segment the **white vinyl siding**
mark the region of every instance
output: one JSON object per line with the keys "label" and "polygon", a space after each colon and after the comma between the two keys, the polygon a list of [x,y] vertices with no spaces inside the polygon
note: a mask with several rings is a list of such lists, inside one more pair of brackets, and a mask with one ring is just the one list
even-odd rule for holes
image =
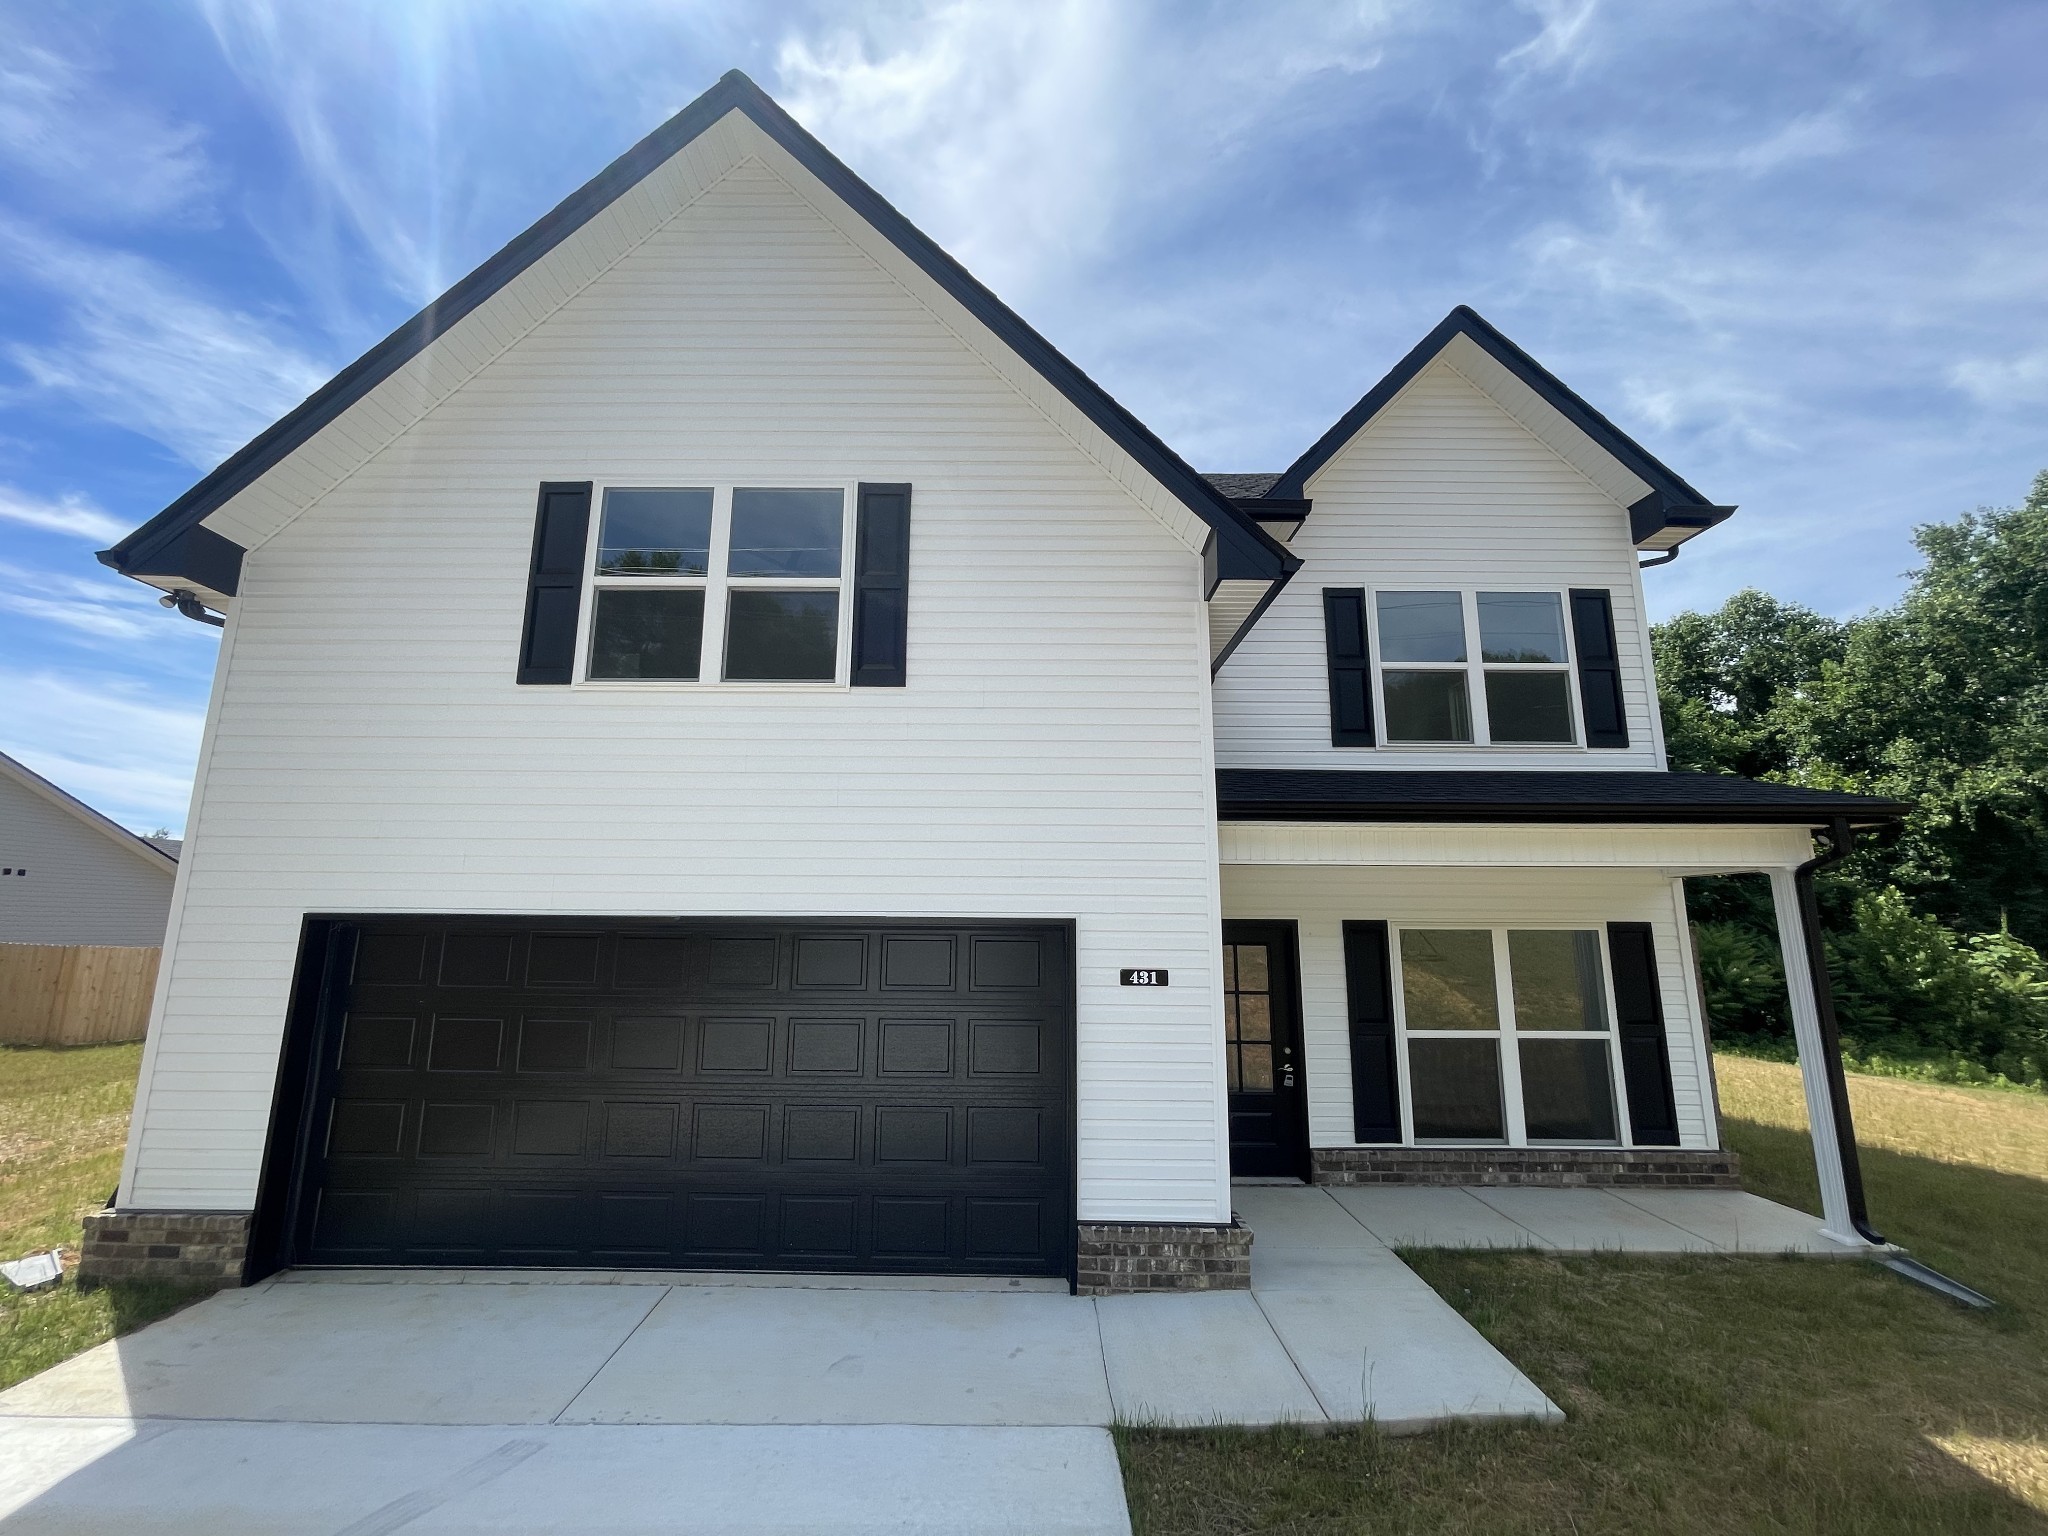
{"label": "white vinyl siding", "polygon": [[[1074,918],[1078,925],[1078,1201],[1082,1219],[1228,1220],[1222,1125],[1213,768],[1200,557],[921,302],[761,162],[744,163],[248,556],[216,710],[183,910],[121,1200],[138,1207],[247,1209],[253,1198],[302,914],[390,912]],[[910,482],[912,506],[907,688],[869,689],[519,687],[513,681],[537,484],[578,479],[641,486]],[[1170,989],[1119,989],[1116,972],[1134,965],[1170,970]]]}
{"label": "white vinyl siding", "polygon": [[12,778],[0,774],[0,869],[28,872],[0,875],[0,944],[156,946],[163,942],[176,868],[143,852],[122,847],[111,834]]}
{"label": "white vinyl siding", "polygon": [[1681,924],[1682,900],[1673,880],[1656,870],[1524,868],[1488,870],[1310,865],[1226,865],[1222,872],[1224,919],[1291,919],[1299,922],[1306,1077],[1312,1146],[1354,1146],[1347,1002],[1340,924],[1347,920],[1385,920],[1396,928],[1463,929],[1537,927],[1600,928],[1615,920],[1652,924],[1681,1144],[1692,1149],[1717,1145],[1701,1022],[1690,967],[1690,934]]}
{"label": "white vinyl siding", "polygon": [[[1641,588],[1625,510],[1442,359],[1429,366],[1317,475],[1308,488],[1314,508],[1288,547],[1305,564],[1217,674],[1215,686],[1218,766],[1226,768],[1662,768]],[[1517,590],[1600,588],[1611,591],[1630,747],[1616,750],[1410,745],[1341,748],[1331,745],[1322,592],[1325,587],[1418,590]]]}

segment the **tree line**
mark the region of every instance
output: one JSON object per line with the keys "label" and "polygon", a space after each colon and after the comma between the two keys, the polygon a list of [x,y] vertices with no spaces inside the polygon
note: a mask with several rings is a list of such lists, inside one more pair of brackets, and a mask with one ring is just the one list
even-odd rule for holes
{"label": "tree line", "polygon": [[[1652,630],[1670,766],[1885,795],[1916,806],[1899,833],[1873,840],[1817,880],[1846,1052],[1871,1067],[1965,1080],[1995,1078],[2048,1087],[2048,721],[2048,470],[2019,507],[1980,510],[1915,530],[1922,562],[1897,603],[1842,621],[1747,588],[1710,613],[1685,612]],[[1767,890],[1757,878],[1696,880],[1688,886],[1702,974],[1717,1040],[1768,1052],[1783,1051],[1791,1038]]]}

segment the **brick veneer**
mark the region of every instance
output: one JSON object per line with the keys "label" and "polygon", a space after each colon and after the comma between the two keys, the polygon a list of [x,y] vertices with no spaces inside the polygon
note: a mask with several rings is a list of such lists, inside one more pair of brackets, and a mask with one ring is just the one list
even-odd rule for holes
{"label": "brick veneer", "polygon": [[225,1288],[242,1284],[250,1218],[249,1213],[108,1210],[86,1215],[76,1282],[82,1288],[125,1279],[172,1280]]}
{"label": "brick veneer", "polygon": [[1076,1291],[1082,1295],[1108,1295],[1163,1291],[1241,1290],[1250,1288],[1252,1230],[1235,1221],[1229,1226],[1185,1224],[1078,1224]]}
{"label": "brick veneer", "polygon": [[1477,1185],[1481,1186],[1739,1188],[1739,1158],[1734,1152],[1661,1149],[1414,1148],[1413,1147],[1315,1149],[1312,1153],[1314,1183],[1329,1185]]}

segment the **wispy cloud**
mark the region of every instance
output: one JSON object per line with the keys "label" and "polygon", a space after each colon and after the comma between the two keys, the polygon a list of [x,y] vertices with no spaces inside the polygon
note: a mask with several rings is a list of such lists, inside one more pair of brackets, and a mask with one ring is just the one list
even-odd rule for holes
{"label": "wispy cloud", "polygon": [[74,493],[63,495],[55,499],[33,496],[16,488],[0,484],[0,519],[44,530],[105,543],[117,540],[129,531],[129,525],[107,513],[85,497]]}
{"label": "wispy cloud", "polygon": [[39,388],[68,397],[104,419],[154,439],[198,468],[210,468],[315,388],[329,374],[275,324],[211,300],[153,260],[14,223],[0,222],[0,261],[62,300],[62,318],[54,338],[8,344],[5,355]]}
{"label": "wispy cloud", "polygon": [[200,128],[155,111],[112,86],[105,73],[73,54],[22,36],[0,18],[0,156],[38,180],[44,195],[87,222],[136,222],[204,213],[220,183],[206,155]]}
{"label": "wispy cloud", "polygon": [[0,718],[6,721],[0,748],[95,808],[136,830],[183,826],[204,718],[203,711],[164,705],[138,687],[118,680],[46,670],[26,673],[0,672]]}

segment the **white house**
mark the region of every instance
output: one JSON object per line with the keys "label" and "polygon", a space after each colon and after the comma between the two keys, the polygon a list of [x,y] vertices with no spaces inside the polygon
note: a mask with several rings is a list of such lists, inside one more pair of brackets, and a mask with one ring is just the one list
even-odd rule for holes
{"label": "white house", "polygon": [[1457,310],[1284,474],[1199,476],[742,77],[730,75],[102,559],[227,621],[118,1208],[88,1237],[87,1273],[263,1274],[285,1264],[739,1267],[1070,1275],[1084,1290],[1239,1283],[1232,1173],[1331,1180],[1727,1181],[1680,883],[1691,872],[1771,870],[1781,893],[1833,1229],[1861,1217],[1846,1119],[1831,1120],[1825,994],[1809,985],[1796,879],[1820,828],[1840,847],[1896,805],[1664,770],[1638,554],[1668,551],[1726,517],[1473,313]]}
{"label": "white house", "polygon": [[65,946],[155,947],[163,942],[177,866],[177,843],[134,834],[10,757],[0,753],[0,943]]}

